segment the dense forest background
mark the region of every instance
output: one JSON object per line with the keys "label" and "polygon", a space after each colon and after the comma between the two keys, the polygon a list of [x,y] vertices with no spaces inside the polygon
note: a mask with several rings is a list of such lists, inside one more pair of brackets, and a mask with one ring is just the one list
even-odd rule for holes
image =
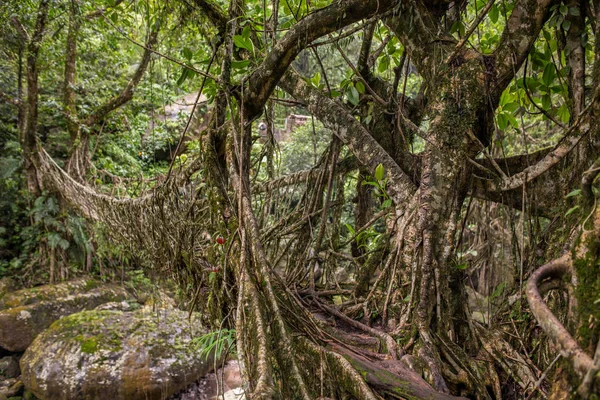
{"label": "dense forest background", "polygon": [[169,287],[183,308],[200,312],[208,329],[233,334],[248,398],[507,398],[595,398],[600,387],[594,378],[600,368],[600,256],[596,177],[600,171],[600,41],[600,2],[569,0],[342,0],[230,0],[98,0],[7,1],[0,6],[0,277],[12,277],[27,287],[90,276],[123,284],[133,292],[148,293]]}

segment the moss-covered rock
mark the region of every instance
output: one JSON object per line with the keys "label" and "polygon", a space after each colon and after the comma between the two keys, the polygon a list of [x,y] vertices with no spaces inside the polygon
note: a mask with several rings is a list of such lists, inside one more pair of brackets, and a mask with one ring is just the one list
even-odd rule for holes
{"label": "moss-covered rock", "polygon": [[7,277],[5,278],[0,279],[0,300],[5,295],[10,292],[17,290],[17,283],[12,279]]}
{"label": "moss-covered rock", "polygon": [[7,356],[0,359],[0,378],[17,378],[20,374],[19,362],[16,356]]}
{"label": "moss-covered rock", "polygon": [[84,311],[58,320],[46,331],[37,337],[21,359],[22,378],[26,387],[42,400],[83,399],[142,400],[164,399],[186,387],[209,372],[213,365],[213,357],[203,357],[192,343],[194,338],[204,333],[199,323],[199,316],[193,315],[190,321],[187,312],[173,309],[152,312],[147,309],[141,309],[133,312],[106,310]]}
{"label": "moss-covered rock", "polygon": [[0,310],[19,307],[39,303],[45,301],[51,301],[64,298],[79,293],[84,293],[102,286],[103,282],[93,279],[78,279],[76,280],[50,285],[47,285],[14,291],[8,293],[0,299]]}
{"label": "moss-covered rock", "polygon": [[0,347],[13,352],[20,352],[25,350],[31,343],[36,336],[47,328],[55,321],[65,316],[84,310],[92,309],[107,302],[120,301],[129,298],[127,293],[123,288],[112,285],[104,285],[100,282],[93,280],[79,280],[55,285],[43,286],[9,293],[0,299]]}

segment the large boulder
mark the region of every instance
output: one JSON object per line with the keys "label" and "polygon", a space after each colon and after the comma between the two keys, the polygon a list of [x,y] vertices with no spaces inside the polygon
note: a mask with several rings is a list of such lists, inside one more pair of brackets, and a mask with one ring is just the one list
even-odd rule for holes
{"label": "large boulder", "polygon": [[11,278],[6,277],[0,279],[0,298],[1,298],[6,294],[13,291],[17,290],[17,283]]}
{"label": "large boulder", "polygon": [[84,310],[92,309],[104,303],[123,300],[129,297],[127,292],[119,286],[104,284],[100,281],[79,279],[75,281],[20,290],[6,294],[0,300],[0,347],[12,352],[22,352],[28,347],[36,336],[47,328],[55,321],[62,317]]}
{"label": "large boulder", "polygon": [[174,309],[164,309],[153,312],[145,308],[130,312],[107,310],[84,311],[58,320],[47,330],[38,336],[21,359],[22,379],[26,387],[42,400],[99,399],[122,400],[162,400],[183,389],[211,371],[215,357],[201,355],[192,340],[204,333],[200,325],[198,316],[193,314],[190,320],[187,312]]}

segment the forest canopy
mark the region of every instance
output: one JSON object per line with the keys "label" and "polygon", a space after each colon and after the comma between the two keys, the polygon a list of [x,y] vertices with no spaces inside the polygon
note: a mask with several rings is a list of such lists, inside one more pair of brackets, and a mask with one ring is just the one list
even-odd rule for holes
{"label": "forest canopy", "polygon": [[250,399],[597,398],[600,386],[595,378],[600,368],[600,215],[596,180],[600,162],[600,0],[261,0],[10,0],[0,5],[0,276],[16,276],[26,287],[89,275],[124,282],[134,289],[161,283],[174,286],[190,311],[198,311],[209,330],[233,333],[246,395]]}

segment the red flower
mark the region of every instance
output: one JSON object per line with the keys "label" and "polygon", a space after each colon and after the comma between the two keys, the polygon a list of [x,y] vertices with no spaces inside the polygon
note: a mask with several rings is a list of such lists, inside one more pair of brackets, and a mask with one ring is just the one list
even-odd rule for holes
{"label": "red flower", "polygon": [[217,237],[216,241],[219,245],[223,245],[226,241],[224,237],[220,236],[218,237]]}

